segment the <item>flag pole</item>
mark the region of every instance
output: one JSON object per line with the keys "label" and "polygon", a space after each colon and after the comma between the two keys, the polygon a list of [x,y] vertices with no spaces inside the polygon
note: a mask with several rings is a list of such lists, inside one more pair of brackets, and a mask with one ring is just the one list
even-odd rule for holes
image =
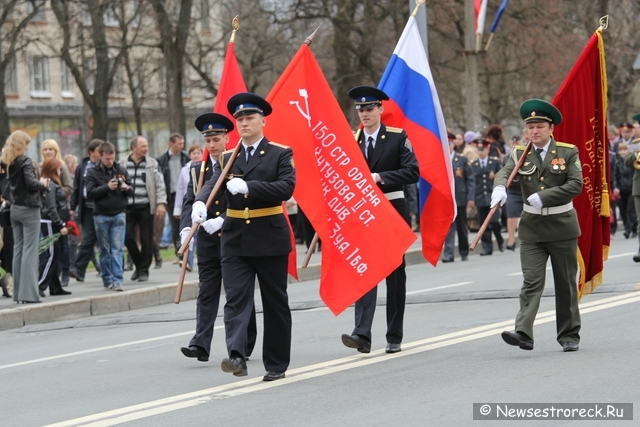
{"label": "flag pole", "polygon": [[600,27],[599,25],[598,31],[603,31],[607,29],[608,28],[609,16],[610,15],[604,15],[606,16],[601,17],[599,21]]}
{"label": "flag pole", "polygon": [[494,32],[491,32],[488,39],[486,45],[485,43],[484,51],[487,52],[490,46],[494,36]]}
{"label": "flag pole", "polygon": [[416,18],[417,16],[418,11],[420,7],[425,1],[426,0],[416,0],[416,5],[411,15],[412,17]]}

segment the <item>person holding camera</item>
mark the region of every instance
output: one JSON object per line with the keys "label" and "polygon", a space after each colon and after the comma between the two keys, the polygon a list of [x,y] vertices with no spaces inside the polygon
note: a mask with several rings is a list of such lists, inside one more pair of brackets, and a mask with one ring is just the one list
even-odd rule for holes
{"label": "person holding camera", "polygon": [[94,222],[99,249],[102,281],[105,288],[117,291],[122,291],[123,273],[123,251],[125,239],[126,223],[125,213],[128,197],[134,194],[125,168],[115,163],[115,146],[109,142],[103,142],[99,148],[101,159],[97,165],[88,171],[86,178],[87,198],[94,202]]}

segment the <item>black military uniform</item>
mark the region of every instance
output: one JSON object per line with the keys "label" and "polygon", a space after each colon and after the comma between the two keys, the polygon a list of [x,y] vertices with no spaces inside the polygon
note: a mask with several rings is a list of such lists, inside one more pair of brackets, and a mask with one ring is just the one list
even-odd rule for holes
{"label": "black military uniform", "polygon": [[[640,169],[637,168],[637,162],[640,158],[639,156],[640,138],[636,138],[628,145],[629,152],[624,160],[624,164],[629,167],[634,167],[635,171],[633,176],[632,195],[634,203],[636,215],[638,219],[638,226],[636,232],[640,241]],[[638,253],[633,256],[633,262],[640,262],[640,248],[639,246]],[[633,116],[633,120],[640,123],[640,113]]]}
{"label": "black military uniform", "polygon": [[[494,182],[495,175],[501,168],[500,158],[488,156],[483,160],[478,158],[470,165],[475,176],[475,204],[477,208],[478,216],[478,224],[481,226],[484,222],[490,210],[491,198]],[[504,240],[501,234],[500,215],[497,214],[493,216],[486,233],[482,235],[481,240],[483,249],[482,256],[487,255],[492,255],[493,247],[491,232],[495,235],[500,252],[504,252]],[[483,142],[478,142],[477,146],[479,151],[485,150],[486,147]]]}
{"label": "black military uniform", "polygon": [[[287,295],[288,255],[291,250],[290,230],[281,204],[292,197],[295,184],[295,171],[293,165],[291,149],[263,138],[249,147],[242,141],[243,146],[231,169],[224,192],[227,202],[227,214],[222,227],[221,245],[223,281],[227,300],[224,310],[226,340],[229,358],[222,361],[221,369],[237,376],[248,375],[245,360],[247,344],[247,332],[251,316],[256,275],[260,286],[264,317],[263,362],[267,373],[262,379],[269,381],[283,378],[290,361],[291,335],[291,316]],[[271,106],[259,96],[249,93],[242,93],[233,96],[228,103],[229,112],[239,121],[243,115],[255,115],[266,116],[271,113]],[[205,202],[224,166],[231,156],[230,150],[221,157],[222,165],[217,165],[212,176],[195,200]],[[235,185],[245,188],[246,192],[232,191]]]}
{"label": "black military uniform", "polygon": [[[419,176],[419,167],[406,133],[403,129],[386,126],[380,123],[375,139],[364,130],[360,135],[358,142],[371,172],[379,175],[380,181],[378,185],[387,198],[410,227],[409,209],[404,197],[403,186],[417,183]],[[404,256],[401,265],[386,278],[387,292],[386,310],[387,326],[386,338],[387,342],[386,352],[393,353],[400,351],[403,334],[403,323],[406,295],[406,281]],[[371,344],[371,331],[377,299],[377,285],[355,303],[355,327],[351,335],[343,334],[342,339],[344,345],[364,353],[370,352]],[[349,90],[349,96],[356,101],[356,109],[381,108],[381,101],[390,99],[385,93],[377,88],[366,86],[359,86]]]}
{"label": "black military uniform", "polygon": [[[199,291],[196,306],[196,331],[190,342],[188,347],[181,347],[182,353],[188,357],[196,358],[200,361],[208,361],[213,334],[213,330],[218,311],[222,282],[220,251],[220,231],[210,235],[201,226],[197,233],[196,242],[199,282]],[[202,168],[202,161],[191,164],[190,173],[190,180],[183,201],[180,229],[188,233],[191,226],[191,212],[197,190],[197,185]],[[234,129],[233,123],[223,115],[212,113],[207,113],[198,117],[195,122],[195,126],[205,137],[223,134]],[[208,211],[207,218],[214,218],[224,216],[226,208],[226,198],[217,195]],[[254,308],[249,325],[246,358],[252,353],[256,341],[257,331]],[[204,169],[204,182],[210,179],[213,173],[213,166],[216,160],[209,157],[205,160]]]}
{"label": "black military uniform", "polygon": [[459,251],[462,261],[468,260],[469,246],[468,239],[467,206],[475,197],[475,178],[467,157],[454,151],[451,158],[454,175],[455,198],[457,207],[457,214],[454,222],[451,226],[445,240],[443,262],[454,262],[454,256],[455,236],[456,230],[458,235]]}

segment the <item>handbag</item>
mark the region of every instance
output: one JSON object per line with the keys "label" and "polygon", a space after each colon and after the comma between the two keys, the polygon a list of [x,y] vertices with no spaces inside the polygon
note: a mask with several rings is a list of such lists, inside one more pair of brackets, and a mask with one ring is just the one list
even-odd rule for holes
{"label": "handbag", "polygon": [[6,228],[11,226],[10,213],[10,204],[8,201],[4,200],[0,206],[0,227]]}

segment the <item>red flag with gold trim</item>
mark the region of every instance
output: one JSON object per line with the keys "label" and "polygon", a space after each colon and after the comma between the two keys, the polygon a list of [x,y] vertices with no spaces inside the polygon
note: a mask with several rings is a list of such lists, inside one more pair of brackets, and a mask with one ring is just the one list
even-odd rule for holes
{"label": "red flag with gold trim", "polygon": [[564,121],[554,129],[555,140],[577,145],[579,152],[583,175],[583,192],[573,200],[582,233],[578,240],[578,259],[580,270],[579,285],[579,296],[587,295],[602,283],[603,263],[607,259],[610,242],[610,207],[608,190],[609,186],[609,156],[607,122],[607,82],[604,45],[600,28],[594,34],[556,95],[552,102],[562,113]]}
{"label": "red flag with gold trim", "polygon": [[320,288],[320,296],[334,314],[339,314],[380,282],[401,264],[405,252],[416,239],[415,235],[375,184],[364,157],[321,69],[307,44],[303,44],[272,89],[267,98],[274,110],[267,120],[265,134],[270,138],[291,146],[298,173],[294,197],[312,224],[322,242],[322,258]]}

